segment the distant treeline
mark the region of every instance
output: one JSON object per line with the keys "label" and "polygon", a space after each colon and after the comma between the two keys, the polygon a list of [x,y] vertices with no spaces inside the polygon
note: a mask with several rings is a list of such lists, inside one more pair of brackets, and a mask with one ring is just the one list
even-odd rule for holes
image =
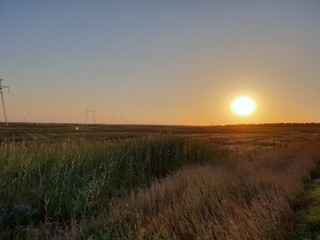
{"label": "distant treeline", "polygon": [[[312,126],[312,127],[316,126],[320,126],[320,123],[314,122],[298,123],[292,122],[288,122],[290,123],[269,123],[251,124],[236,124],[222,125],[225,127],[243,126],[254,127],[264,126],[267,127],[280,127],[284,126],[297,127],[303,127]],[[222,126],[221,124],[220,126]]]}

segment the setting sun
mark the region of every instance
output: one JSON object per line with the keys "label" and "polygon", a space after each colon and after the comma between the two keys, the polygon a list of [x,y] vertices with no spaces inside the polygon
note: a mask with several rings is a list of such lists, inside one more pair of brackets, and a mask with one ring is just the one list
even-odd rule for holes
{"label": "setting sun", "polygon": [[239,96],[232,101],[231,105],[231,109],[234,114],[241,116],[247,116],[251,115],[255,112],[256,108],[256,104],[253,98],[246,96]]}

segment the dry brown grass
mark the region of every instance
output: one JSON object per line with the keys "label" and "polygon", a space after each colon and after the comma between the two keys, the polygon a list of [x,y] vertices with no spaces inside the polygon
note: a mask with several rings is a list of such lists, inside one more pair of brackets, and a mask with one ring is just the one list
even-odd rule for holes
{"label": "dry brown grass", "polygon": [[279,150],[255,160],[243,162],[236,168],[229,169],[223,168],[218,169],[208,165],[204,166],[195,166],[182,169],[170,177],[154,183],[150,189],[133,192],[128,199],[116,203],[112,212],[94,220],[81,230],[87,238],[96,234],[86,230],[90,225],[101,226],[103,230],[98,235],[97,239],[227,239],[286,239],[287,231],[290,226],[292,214],[297,204],[297,195],[303,190],[304,182],[309,179],[309,172],[320,157],[319,140],[312,143],[297,145],[288,149]]}

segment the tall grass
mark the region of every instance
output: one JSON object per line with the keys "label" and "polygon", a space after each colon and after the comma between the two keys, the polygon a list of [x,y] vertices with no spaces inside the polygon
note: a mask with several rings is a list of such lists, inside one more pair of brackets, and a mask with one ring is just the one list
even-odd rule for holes
{"label": "tall grass", "polygon": [[236,168],[223,168],[208,166],[189,166],[164,179],[154,182],[149,189],[142,189],[131,193],[130,197],[113,204],[113,209],[110,213],[102,215],[98,218],[83,223],[79,230],[70,231],[67,238],[88,239],[219,239],[286,239],[288,230],[291,226],[293,213],[299,204],[297,196],[303,190],[304,184],[310,177],[309,172],[320,158],[319,140],[310,145],[310,143],[275,152],[258,159],[242,162]]}
{"label": "tall grass", "polygon": [[[59,143],[41,143],[37,142],[19,143],[1,143],[0,148],[0,205],[8,206],[19,205],[31,206],[36,212],[37,218],[32,221],[53,222],[62,222],[67,225],[78,219],[89,216],[94,216],[108,210],[112,199],[122,197],[129,193],[133,188],[149,186],[154,179],[165,177],[181,167],[190,164],[202,164],[207,163],[217,165],[224,165],[229,163],[220,159],[227,159],[227,151],[208,143],[203,143],[185,139],[172,137],[163,137],[159,138],[148,138],[137,140],[132,140],[119,144],[106,144],[101,142],[85,141],[67,141]],[[6,226],[2,226],[0,230],[7,231]]]}
{"label": "tall grass", "polygon": [[[231,160],[227,151],[209,143],[173,137],[161,137],[132,140],[117,144],[108,144],[97,141],[68,141],[53,143],[25,142],[19,143],[1,143],[0,148],[0,239],[34,239],[38,238],[93,239],[285,239],[291,224],[292,213],[299,205],[298,194],[303,190],[304,184],[310,177],[309,172],[320,158],[319,141],[298,145],[271,153],[259,158],[250,157],[246,160],[237,161]],[[3,212],[8,211],[14,215],[22,209],[27,210],[28,214],[3,224]]]}

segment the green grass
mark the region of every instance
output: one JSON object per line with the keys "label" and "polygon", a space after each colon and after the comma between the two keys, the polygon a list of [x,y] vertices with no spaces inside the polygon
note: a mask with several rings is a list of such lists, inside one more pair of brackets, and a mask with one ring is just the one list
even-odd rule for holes
{"label": "green grass", "polygon": [[311,171],[311,175],[314,180],[307,184],[307,186],[302,196],[303,206],[301,210],[296,213],[296,225],[294,230],[289,239],[296,240],[316,240],[320,239],[320,185],[319,174],[320,169],[318,165]]}
{"label": "green grass", "polygon": [[[48,223],[62,223],[66,226],[79,219],[92,216],[108,210],[112,199],[124,197],[132,190],[138,187],[147,187],[155,179],[164,177],[181,167],[190,164],[202,164],[207,163],[215,165],[222,165],[231,164],[227,160],[227,151],[209,143],[201,142],[173,137],[162,137],[158,138],[148,138],[133,140],[118,144],[110,144],[94,141],[67,141],[59,143],[43,144],[38,142],[18,143],[1,143],[0,160],[0,205],[10,208],[15,205],[31,206],[37,215],[27,223],[35,226],[41,222]],[[19,220],[12,219],[12,226],[8,227],[0,224],[0,236],[7,234],[21,234],[16,231],[21,228]]]}

